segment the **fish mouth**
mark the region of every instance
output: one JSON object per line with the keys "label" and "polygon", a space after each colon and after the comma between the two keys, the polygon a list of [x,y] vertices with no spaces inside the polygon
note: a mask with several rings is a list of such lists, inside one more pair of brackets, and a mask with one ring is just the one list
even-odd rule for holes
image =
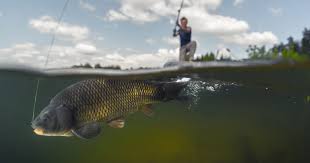
{"label": "fish mouth", "polygon": [[44,134],[44,130],[40,128],[36,128],[35,130],[34,128],[34,133],[40,136],[43,136]]}

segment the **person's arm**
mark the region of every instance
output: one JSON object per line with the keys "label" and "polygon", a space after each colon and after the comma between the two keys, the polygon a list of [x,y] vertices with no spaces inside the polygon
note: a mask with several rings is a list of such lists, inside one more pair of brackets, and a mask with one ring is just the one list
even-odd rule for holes
{"label": "person's arm", "polygon": [[173,37],[177,37],[179,34],[179,30],[177,30],[177,26],[180,30],[181,27],[178,21],[177,20],[176,25],[173,31]]}

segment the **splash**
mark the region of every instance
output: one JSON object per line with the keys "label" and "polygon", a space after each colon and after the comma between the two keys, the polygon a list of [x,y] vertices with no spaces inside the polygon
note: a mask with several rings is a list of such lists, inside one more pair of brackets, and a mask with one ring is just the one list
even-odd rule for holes
{"label": "splash", "polygon": [[[187,87],[184,91],[185,96],[189,97],[191,99],[191,103],[189,105],[188,110],[192,110],[192,108],[198,104],[201,98],[201,96],[200,96],[202,92],[216,93],[217,92],[223,90],[224,87],[233,86],[242,86],[236,83],[226,82],[215,80],[199,81],[201,80],[191,80],[193,81],[188,80],[189,83]],[[228,91],[228,89],[225,89],[225,91]],[[180,79],[183,80],[185,79]]]}

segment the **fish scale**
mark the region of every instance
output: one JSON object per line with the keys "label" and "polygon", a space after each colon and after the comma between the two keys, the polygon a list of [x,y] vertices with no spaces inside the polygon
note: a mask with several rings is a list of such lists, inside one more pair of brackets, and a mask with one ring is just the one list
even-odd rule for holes
{"label": "fish scale", "polygon": [[120,81],[97,79],[92,80],[88,80],[80,82],[66,89],[58,94],[52,101],[53,103],[58,104],[64,104],[71,107],[74,112],[75,120],[80,123],[86,123],[98,121],[109,121],[118,118],[123,117],[131,113],[138,111],[144,105],[152,103],[160,102],[163,93],[161,92],[162,90],[156,85],[146,81],[136,81],[118,80]]}

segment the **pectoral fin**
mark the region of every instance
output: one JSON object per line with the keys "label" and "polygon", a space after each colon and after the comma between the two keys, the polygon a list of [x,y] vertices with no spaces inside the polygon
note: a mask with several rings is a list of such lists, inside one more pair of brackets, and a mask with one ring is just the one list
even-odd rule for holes
{"label": "pectoral fin", "polygon": [[120,119],[116,119],[109,122],[108,125],[113,128],[120,128],[118,129],[123,128],[124,128],[125,124],[125,120],[121,118]]}
{"label": "pectoral fin", "polygon": [[145,105],[141,110],[146,116],[151,117],[154,115],[154,112],[152,108],[151,109],[152,105],[148,104],[149,105]]}
{"label": "pectoral fin", "polygon": [[101,128],[99,123],[91,123],[75,129],[73,130],[72,131],[73,134],[78,137],[84,139],[90,139],[95,137],[99,135],[101,131]]}

